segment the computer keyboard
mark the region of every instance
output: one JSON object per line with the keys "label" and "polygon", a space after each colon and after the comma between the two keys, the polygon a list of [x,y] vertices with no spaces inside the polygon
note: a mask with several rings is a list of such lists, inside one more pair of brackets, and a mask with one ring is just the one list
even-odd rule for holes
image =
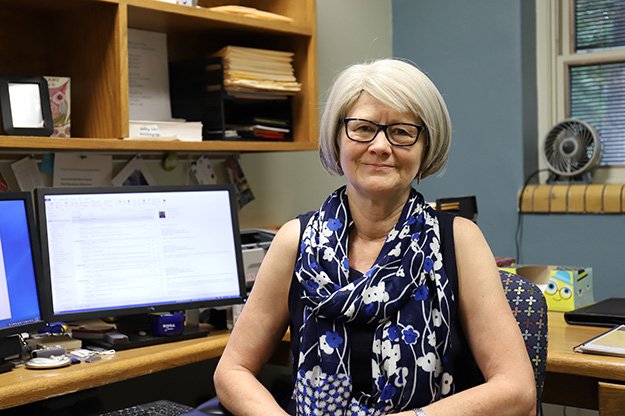
{"label": "computer keyboard", "polygon": [[192,407],[171,401],[167,400],[160,400],[156,401],[132,406],[122,409],[97,415],[100,416],[178,416],[193,409]]}

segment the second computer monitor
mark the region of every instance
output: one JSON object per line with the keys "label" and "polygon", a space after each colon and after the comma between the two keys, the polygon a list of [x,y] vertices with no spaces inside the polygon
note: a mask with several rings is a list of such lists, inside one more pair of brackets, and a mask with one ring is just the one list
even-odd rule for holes
{"label": "second computer monitor", "polygon": [[174,310],[242,303],[246,295],[242,265],[237,209],[232,186],[219,185],[207,186],[88,188],[43,188],[36,191],[40,225],[43,265],[43,303],[50,316],[57,320],[69,320]]}

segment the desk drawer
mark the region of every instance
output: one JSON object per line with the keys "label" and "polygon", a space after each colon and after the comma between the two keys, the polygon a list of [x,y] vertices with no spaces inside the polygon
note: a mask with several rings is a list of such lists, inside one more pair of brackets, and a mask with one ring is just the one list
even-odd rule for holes
{"label": "desk drawer", "polygon": [[599,382],[598,394],[599,408],[599,414],[602,416],[622,416],[625,412],[625,385],[602,382]]}

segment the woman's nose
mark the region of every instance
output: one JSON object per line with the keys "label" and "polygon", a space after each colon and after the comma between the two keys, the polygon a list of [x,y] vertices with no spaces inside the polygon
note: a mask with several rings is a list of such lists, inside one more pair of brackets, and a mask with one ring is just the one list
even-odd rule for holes
{"label": "woman's nose", "polygon": [[370,150],[375,151],[384,151],[390,153],[391,145],[387,138],[384,130],[380,129],[374,137],[369,146]]}

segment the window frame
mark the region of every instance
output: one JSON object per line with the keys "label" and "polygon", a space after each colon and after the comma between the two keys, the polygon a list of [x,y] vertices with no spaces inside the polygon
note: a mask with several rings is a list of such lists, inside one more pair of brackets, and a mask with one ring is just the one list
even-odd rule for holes
{"label": "window frame", "polygon": [[[574,30],[573,26],[574,0],[543,0],[535,2],[536,8],[536,40],[538,131],[538,165],[541,170],[547,168],[541,149],[547,134],[554,125],[565,119],[568,112],[568,100],[569,66],[597,63],[625,62],[625,48],[575,53],[574,46]],[[595,169],[593,173],[593,183],[625,183],[625,165],[618,166],[602,166]],[[549,174],[545,172],[540,175],[540,183],[545,183]]]}

